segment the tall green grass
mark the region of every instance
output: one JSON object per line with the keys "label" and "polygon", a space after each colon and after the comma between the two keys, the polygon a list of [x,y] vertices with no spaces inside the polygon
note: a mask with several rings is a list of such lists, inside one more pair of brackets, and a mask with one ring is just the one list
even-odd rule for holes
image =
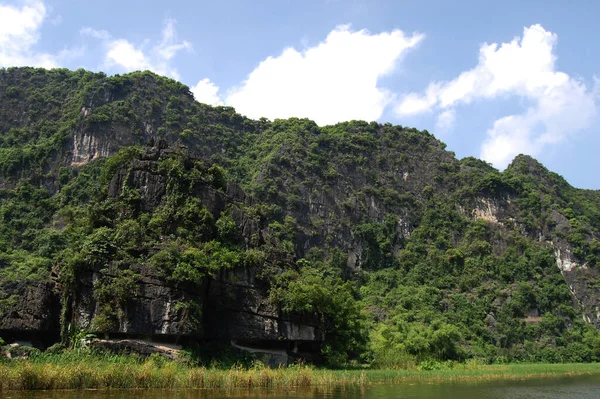
{"label": "tall green grass", "polygon": [[226,389],[249,388],[315,387],[332,388],[358,386],[379,383],[467,381],[518,380],[540,377],[600,374],[600,364],[520,364],[498,365],[460,364],[438,370],[335,370],[319,369],[309,366],[270,369],[258,364],[250,368],[235,367],[228,369],[193,367],[180,362],[168,361],[155,357],[144,359],[130,356],[86,355],[66,352],[60,355],[42,355],[29,359],[5,360],[0,363],[0,390],[131,388],[209,388]]}

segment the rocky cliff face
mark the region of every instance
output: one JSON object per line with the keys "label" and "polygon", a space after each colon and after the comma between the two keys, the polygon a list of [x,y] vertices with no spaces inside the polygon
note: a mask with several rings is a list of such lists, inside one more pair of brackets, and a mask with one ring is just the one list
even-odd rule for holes
{"label": "rocky cliff face", "polygon": [[550,244],[554,250],[557,266],[564,277],[566,282],[573,297],[575,306],[581,309],[582,317],[587,323],[591,323],[600,329],[600,274],[597,269],[588,265],[577,260],[573,254],[573,247],[563,240],[556,240]]}
{"label": "rocky cliff face", "polygon": [[[207,278],[200,284],[180,284],[170,281],[153,266],[146,264],[134,264],[128,269],[135,273],[135,291],[113,311],[117,313],[116,323],[104,331],[104,335],[138,337],[161,341],[201,340],[241,343],[245,349],[267,353],[275,347],[278,351],[275,362],[288,362],[285,354],[304,346],[314,353],[323,340],[322,321],[314,314],[287,313],[271,301],[266,286],[257,279],[255,270],[249,267],[242,267]],[[103,304],[96,293],[100,286],[109,286],[120,277],[116,271],[108,268],[85,265],[77,272],[75,284],[71,290],[55,282],[41,283],[25,288],[16,305],[0,319],[0,332],[5,336],[31,335],[38,344],[49,344],[60,338],[60,314],[64,315],[63,325],[70,329],[95,330],[94,321],[101,313]],[[107,198],[118,198],[127,190],[137,190],[142,211],[151,212],[162,206],[170,178],[159,167],[159,161],[178,154],[162,140],[157,146],[148,147],[136,158],[122,166],[114,173],[107,188]],[[235,204],[250,201],[238,186],[232,185],[222,191],[208,184],[197,184],[191,192],[216,219],[228,206],[233,208],[237,227],[248,242],[251,235],[262,234],[258,225],[244,215]],[[47,334],[48,339],[42,342],[38,339]],[[61,304],[61,298],[68,298],[65,304]],[[195,304],[190,308],[180,304]],[[192,157],[185,160],[193,163]]]}
{"label": "rocky cliff face", "polygon": [[[112,334],[154,338],[160,341],[175,341],[187,337],[198,339],[222,341],[243,341],[248,347],[257,344],[268,344],[269,340],[278,345],[296,344],[306,341],[314,341],[318,343],[323,340],[322,323],[315,315],[287,314],[269,300],[268,294],[254,283],[255,278],[251,270],[243,269],[221,275],[213,279],[208,279],[202,287],[190,289],[168,285],[152,268],[141,266],[136,270],[140,277],[136,280],[138,291],[122,308],[118,324],[105,334]],[[29,292],[47,295],[42,302],[38,300],[29,303],[27,309],[17,310],[18,314],[4,318],[4,329],[19,331],[47,331],[57,337],[59,332],[58,318],[51,324],[53,315],[60,314],[60,304],[55,300],[59,297],[54,292],[49,300],[48,293],[36,287]],[[94,300],[94,282],[102,278],[110,279],[114,277],[97,271],[86,271],[81,274],[70,308],[72,325],[84,330],[91,330],[94,317],[99,313],[98,302]],[[201,306],[202,311],[195,315],[185,308],[178,308],[176,304],[191,301]],[[31,294],[23,299],[31,300]]]}
{"label": "rocky cliff face", "polygon": [[[552,212],[548,223],[540,228],[529,232],[526,226],[518,223],[520,211],[512,202],[510,198],[479,198],[474,201],[473,210],[462,210],[471,217],[491,223],[503,230],[516,226],[523,236],[529,236],[552,251],[556,262],[556,266],[565,280],[571,293],[574,307],[581,312],[581,316],[587,323],[591,323],[600,329],[600,286],[598,282],[598,270],[583,263],[573,254],[573,246],[563,237],[572,233],[573,229],[567,218],[556,210]],[[503,242],[495,242],[496,250],[502,250]],[[557,237],[555,231],[561,231],[561,236]]]}
{"label": "rocky cliff face", "polygon": [[31,340],[39,346],[49,346],[60,339],[60,312],[61,308],[60,299],[56,284],[48,282],[33,284],[25,288],[18,294],[18,298],[8,312],[6,312],[0,320],[0,334],[8,340]]}

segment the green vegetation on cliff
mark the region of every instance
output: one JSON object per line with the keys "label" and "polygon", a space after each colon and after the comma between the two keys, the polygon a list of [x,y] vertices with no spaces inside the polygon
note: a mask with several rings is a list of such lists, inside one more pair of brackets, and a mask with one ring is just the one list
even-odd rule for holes
{"label": "green vegetation on cliff", "polygon": [[70,304],[79,299],[82,275],[91,270],[101,276],[93,282],[94,315],[89,330],[99,334],[124,331],[130,306],[139,299],[138,283],[149,275],[186,292],[173,307],[182,321],[177,334],[202,338],[205,310],[191,293],[203,291],[210,280],[239,269],[250,270],[269,302],[283,313],[317,318],[325,335],[321,350],[329,364],[368,363],[381,368],[407,368],[428,362],[477,358],[489,363],[514,361],[565,362],[600,362],[600,296],[600,191],[578,190],[528,156],[518,156],[504,173],[473,157],[459,160],[428,132],[400,126],[354,121],[321,127],[306,119],[252,121],[228,107],[212,107],[195,102],[186,86],[144,71],[113,77],[81,70],[0,69],[0,309],[1,329],[11,330],[10,316],[29,286],[53,281],[61,297],[63,340],[75,334],[77,323]]}

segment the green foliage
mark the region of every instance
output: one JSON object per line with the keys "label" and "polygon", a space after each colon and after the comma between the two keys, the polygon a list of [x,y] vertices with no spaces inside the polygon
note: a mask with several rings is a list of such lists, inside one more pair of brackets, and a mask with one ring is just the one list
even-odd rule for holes
{"label": "green foliage", "polygon": [[274,300],[282,305],[282,309],[287,312],[301,312],[307,314],[316,314],[326,322],[326,340],[323,352],[331,366],[339,366],[345,364],[350,357],[358,355],[364,350],[365,342],[365,328],[364,319],[359,304],[356,300],[356,294],[352,283],[348,281],[344,282],[327,264],[315,265],[304,259],[299,259],[298,264],[298,270],[291,270],[281,274],[275,286],[271,291],[271,295]]}
{"label": "green foliage", "polygon": [[112,267],[101,269],[102,278],[94,283],[94,298],[98,303],[100,311],[96,313],[92,322],[93,331],[104,332],[114,331],[118,324],[123,318],[127,303],[135,298],[137,291],[137,281],[140,276],[131,270],[123,270]]}
{"label": "green foliage", "polygon": [[205,277],[210,276],[215,277],[219,271],[226,269],[234,268],[240,264],[242,260],[242,254],[239,250],[224,245],[217,241],[211,241],[202,245],[202,248],[189,248],[181,247],[176,244],[172,244],[158,252],[149,259],[150,264],[160,270],[168,278],[178,282],[189,283],[200,285]]}

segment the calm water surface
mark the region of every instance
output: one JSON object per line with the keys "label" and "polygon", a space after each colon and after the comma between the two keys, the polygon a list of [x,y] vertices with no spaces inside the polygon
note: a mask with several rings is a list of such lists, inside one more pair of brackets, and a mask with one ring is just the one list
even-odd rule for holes
{"label": "calm water surface", "polygon": [[320,389],[257,390],[249,391],[242,390],[225,393],[221,391],[201,390],[122,390],[99,391],[95,390],[77,391],[4,392],[0,392],[0,397],[15,399],[158,399],[166,398],[181,399],[211,399],[230,398],[247,399],[251,398],[322,399],[383,399],[412,398],[435,399],[439,398],[450,399],[515,399],[519,398],[534,399],[600,399],[600,376],[531,380],[518,382],[468,383],[378,385],[362,388],[327,391]]}

